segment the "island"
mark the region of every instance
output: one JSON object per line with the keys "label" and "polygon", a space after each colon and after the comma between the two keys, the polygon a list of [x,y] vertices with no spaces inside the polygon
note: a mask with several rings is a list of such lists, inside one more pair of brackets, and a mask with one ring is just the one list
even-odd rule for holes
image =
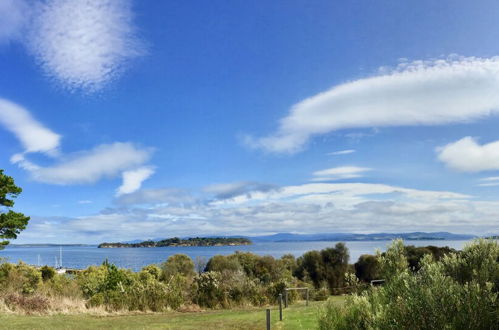
{"label": "island", "polygon": [[134,248],[149,247],[147,248],[156,247],[178,247],[201,246],[205,247],[208,246],[230,246],[249,245],[253,243],[249,239],[241,237],[198,237],[182,239],[177,237],[156,241],[151,240],[135,243],[102,243],[98,245],[98,248]]}

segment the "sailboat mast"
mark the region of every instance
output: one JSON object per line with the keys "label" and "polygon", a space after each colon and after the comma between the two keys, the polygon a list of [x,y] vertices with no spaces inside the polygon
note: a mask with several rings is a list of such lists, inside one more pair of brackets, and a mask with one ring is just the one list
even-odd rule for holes
{"label": "sailboat mast", "polygon": [[59,257],[60,266],[59,264],[60,268],[64,267],[62,265],[62,247],[60,247],[60,259]]}

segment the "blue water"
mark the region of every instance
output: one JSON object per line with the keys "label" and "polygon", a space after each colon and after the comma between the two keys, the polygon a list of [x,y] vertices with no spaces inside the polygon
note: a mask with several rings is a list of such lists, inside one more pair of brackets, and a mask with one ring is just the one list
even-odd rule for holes
{"label": "blue water", "polygon": [[[239,251],[248,251],[260,255],[270,255],[276,257],[280,257],[285,254],[292,254],[297,257],[308,251],[321,249],[334,246],[337,242],[325,241],[315,242],[274,242],[256,243],[246,246],[198,247],[172,247],[150,248],[122,248],[100,249],[95,246],[62,246],[63,267],[82,269],[92,265],[99,265],[106,259],[120,267],[139,270],[146,265],[164,262],[170,255],[181,253],[188,255],[195,261],[197,257],[207,259],[217,254],[226,255]],[[37,266],[39,258],[41,265],[55,266],[55,257],[59,258],[59,246],[41,247],[31,247],[10,245],[0,252],[0,257],[7,258],[9,262],[15,262],[21,261]],[[346,242],[350,255],[350,263],[354,263],[361,254],[374,254],[376,249],[384,250],[390,241],[363,241],[359,242]],[[462,249],[467,242],[463,240],[420,240],[418,241],[406,241],[407,245],[425,246],[429,245],[442,246],[448,246],[455,249]]]}

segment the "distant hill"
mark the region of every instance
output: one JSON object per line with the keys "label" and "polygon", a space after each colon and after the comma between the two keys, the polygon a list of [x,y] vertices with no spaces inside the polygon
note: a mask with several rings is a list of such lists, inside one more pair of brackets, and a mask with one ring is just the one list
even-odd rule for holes
{"label": "distant hill", "polygon": [[[408,233],[379,233],[367,234],[345,233],[330,233],[308,234],[280,233],[271,235],[257,236],[223,236],[227,238],[245,238],[249,239],[253,242],[290,242],[323,241],[377,241],[392,240],[397,238],[401,238],[405,240],[469,240],[478,237],[473,235],[459,234],[455,234],[447,232],[410,232]],[[133,240],[131,241],[121,242],[127,244],[136,244],[147,240]],[[148,241],[158,242],[164,240],[164,238],[157,238],[153,239],[148,239]],[[212,238],[219,237],[221,236],[208,236],[205,238]],[[182,239],[189,239],[189,237],[185,237]]]}
{"label": "distant hill", "polygon": [[272,235],[251,237],[254,242],[281,242],[304,241],[368,241],[391,240],[398,238],[401,238],[405,240],[468,240],[477,236],[461,234],[455,234],[447,232],[411,232],[409,233],[380,233],[366,234],[342,233],[303,234],[280,233]]}

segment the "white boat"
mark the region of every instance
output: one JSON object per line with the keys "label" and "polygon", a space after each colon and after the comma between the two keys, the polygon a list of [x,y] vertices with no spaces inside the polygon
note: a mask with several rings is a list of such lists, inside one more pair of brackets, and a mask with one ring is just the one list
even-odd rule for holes
{"label": "white boat", "polygon": [[64,274],[66,273],[66,269],[63,267],[62,262],[62,247],[60,247],[60,250],[59,263],[56,256],[55,259],[55,265],[56,273],[59,274]]}

